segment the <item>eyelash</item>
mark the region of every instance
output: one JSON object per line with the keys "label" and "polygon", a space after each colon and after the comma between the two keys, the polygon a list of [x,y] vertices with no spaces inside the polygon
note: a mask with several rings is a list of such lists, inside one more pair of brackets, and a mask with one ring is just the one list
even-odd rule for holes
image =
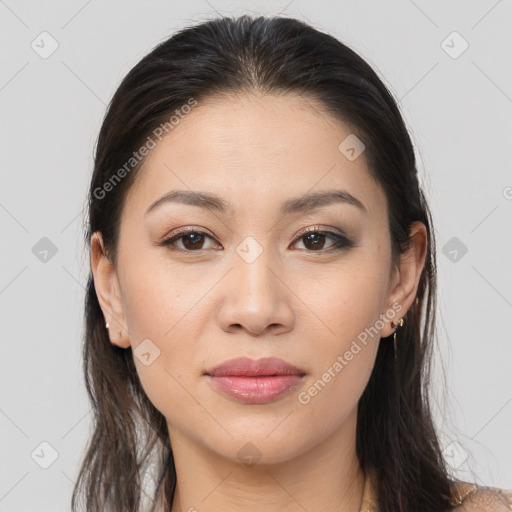
{"label": "eyelash", "polygon": [[[331,231],[323,231],[315,227],[316,228],[300,231],[295,240],[298,241],[306,236],[310,234],[320,234],[325,235],[336,244],[332,247],[327,249],[315,250],[306,250],[306,252],[315,253],[323,253],[346,249],[353,247],[354,243],[345,236]],[[192,233],[194,234],[203,235],[213,239],[213,237],[202,231],[195,228],[186,228],[174,234],[170,237],[161,241],[156,245],[168,247],[170,250],[185,253],[195,253],[202,252],[202,249],[194,250],[179,249],[175,247],[171,247],[172,244],[185,236]]]}

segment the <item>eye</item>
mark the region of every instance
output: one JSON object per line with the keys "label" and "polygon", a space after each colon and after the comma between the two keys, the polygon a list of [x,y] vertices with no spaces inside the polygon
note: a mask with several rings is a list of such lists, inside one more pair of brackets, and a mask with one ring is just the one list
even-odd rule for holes
{"label": "eye", "polygon": [[[309,252],[326,252],[353,247],[354,243],[342,234],[330,231],[322,231],[317,228],[302,230],[296,239],[297,241],[304,240],[304,244]],[[203,231],[190,227],[173,234],[172,236],[158,243],[159,246],[165,246],[173,250],[184,252],[198,252],[205,247],[205,238],[212,240],[214,239]],[[332,244],[326,251],[324,247],[326,240],[331,240]],[[181,242],[182,247],[176,247],[177,242]]]}
{"label": "eye", "polygon": [[[307,252],[329,252],[332,250],[337,250],[351,247],[355,244],[345,236],[341,234],[330,231],[323,231],[316,228],[308,229],[300,232],[297,240],[305,240],[304,245],[311,250]],[[323,244],[324,246],[326,238],[334,242],[329,251],[324,251]]]}
{"label": "eye", "polygon": [[[178,232],[169,238],[162,241],[157,245],[164,246],[170,246],[170,249],[185,252],[194,252],[203,248],[205,237],[212,239],[212,238],[204,232],[194,228],[187,228]],[[184,248],[174,247],[176,242],[182,241]]]}

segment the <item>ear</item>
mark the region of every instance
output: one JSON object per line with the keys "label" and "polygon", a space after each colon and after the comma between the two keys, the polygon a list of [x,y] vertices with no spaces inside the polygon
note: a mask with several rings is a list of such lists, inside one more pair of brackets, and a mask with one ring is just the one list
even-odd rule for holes
{"label": "ear", "polygon": [[[394,269],[393,276],[390,288],[391,292],[388,298],[388,308],[395,304],[396,315],[392,320],[396,326],[398,322],[407,312],[411,306],[416,296],[420,278],[424,267],[427,250],[427,233],[425,225],[418,221],[412,223],[409,234],[411,241],[410,247],[406,253],[401,255],[398,267]],[[381,336],[386,337],[392,334],[397,329],[391,327],[390,322],[381,330]],[[399,305],[403,306],[400,310],[396,309]]]}
{"label": "ear", "polygon": [[97,231],[91,237],[91,252],[90,263],[93,276],[95,289],[101,309],[106,320],[109,324],[108,330],[111,343],[122,348],[128,348],[130,343],[123,305],[121,299],[119,282],[115,268],[105,253],[103,240],[101,232]]}

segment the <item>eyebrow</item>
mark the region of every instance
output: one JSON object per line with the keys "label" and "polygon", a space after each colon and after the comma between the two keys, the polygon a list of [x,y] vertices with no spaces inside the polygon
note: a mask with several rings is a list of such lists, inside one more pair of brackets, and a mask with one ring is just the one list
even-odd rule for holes
{"label": "eyebrow", "polygon": [[[340,190],[330,190],[312,193],[285,201],[281,206],[281,214],[286,215],[297,213],[313,211],[332,204],[341,203],[355,206],[363,212],[368,213],[365,207],[361,201],[346,191]],[[210,193],[181,190],[174,190],[167,193],[156,201],[146,210],[145,215],[154,210],[161,205],[165,203],[177,203],[195,206],[224,214],[228,214],[232,215],[234,211],[231,205],[226,201],[220,197]]]}

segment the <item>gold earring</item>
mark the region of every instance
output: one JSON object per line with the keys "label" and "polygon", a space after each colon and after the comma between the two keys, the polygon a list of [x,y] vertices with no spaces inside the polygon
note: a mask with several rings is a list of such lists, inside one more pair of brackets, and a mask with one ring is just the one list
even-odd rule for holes
{"label": "gold earring", "polygon": [[[394,341],[394,354],[396,360],[397,358],[397,347],[396,330],[398,329],[395,329],[393,337]],[[399,322],[398,320],[398,326],[400,326],[400,327],[404,325],[404,321],[403,318],[400,318]],[[392,328],[396,328],[395,327],[394,321],[393,323],[392,320],[390,324]]]}

